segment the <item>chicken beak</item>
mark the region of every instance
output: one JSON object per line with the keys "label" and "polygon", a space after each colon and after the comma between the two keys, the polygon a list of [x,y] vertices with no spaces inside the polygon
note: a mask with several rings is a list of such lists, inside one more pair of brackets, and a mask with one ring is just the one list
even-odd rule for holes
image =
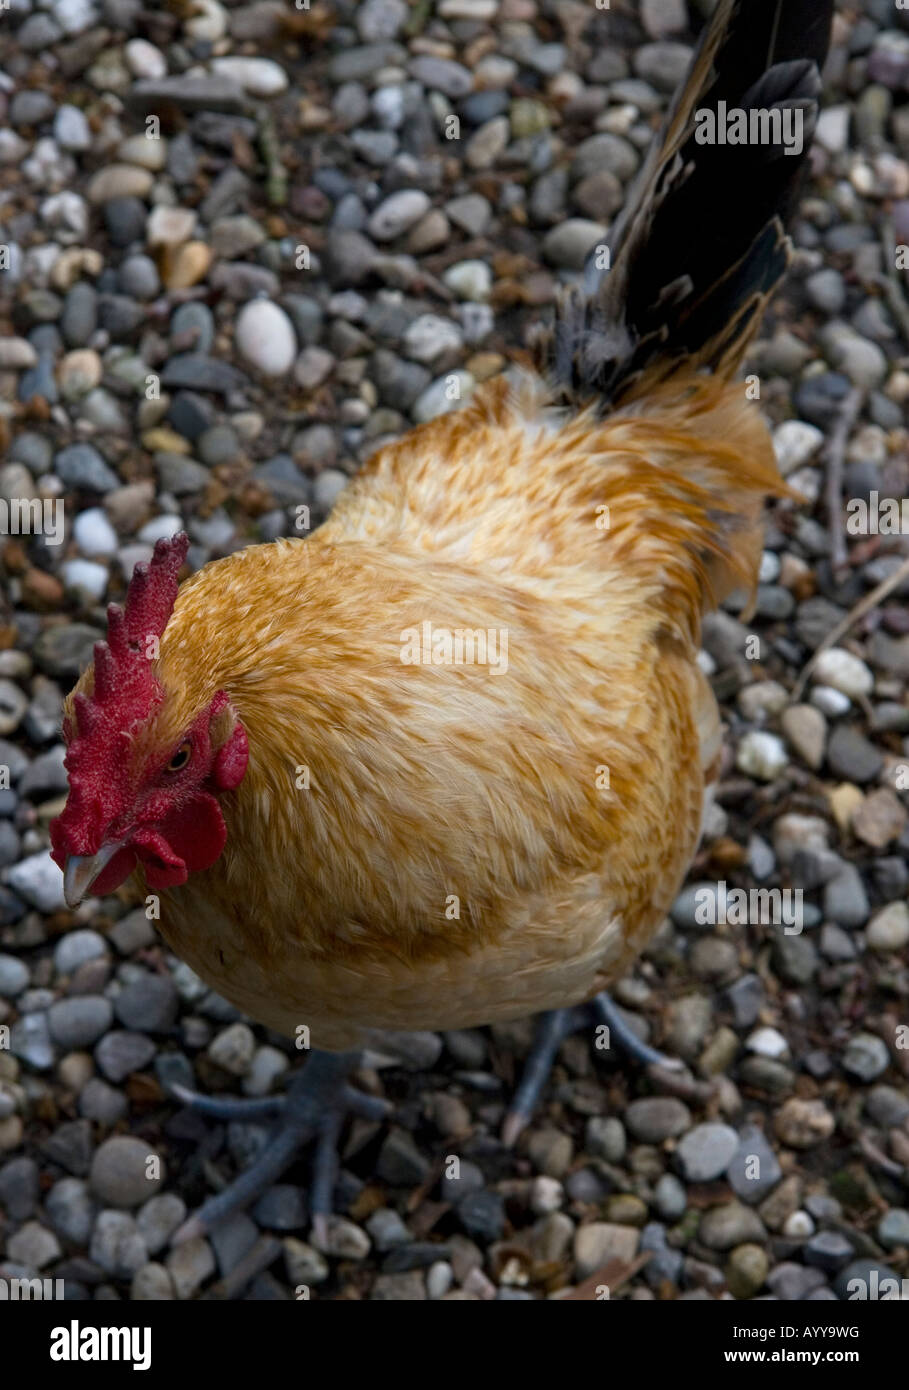
{"label": "chicken beak", "polygon": [[96,854],[89,856],[67,856],[64,874],[64,897],[67,905],[71,908],[77,907],[88,893],[92,885],[112,858],[123,847],[119,841],[103,845]]}

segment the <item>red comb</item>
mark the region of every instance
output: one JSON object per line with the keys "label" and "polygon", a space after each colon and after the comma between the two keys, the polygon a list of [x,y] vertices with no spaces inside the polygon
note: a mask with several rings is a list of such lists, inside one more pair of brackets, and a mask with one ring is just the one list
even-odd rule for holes
{"label": "red comb", "polygon": [[129,584],[124,608],[112,603],[108,610],[108,637],[94,645],[94,689],[91,695],[80,694],[75,697],[74,704],[78,734],[87,736],[114,715],[120,729],[128,728],[132,721],[147,715],[151,702],[158,696],[158,686],[152,673],[151,661],[157,654],[148,639],[161,637],[172,612],[178,589],[177,575],[186,558],[189,542],[187,535],[182,532],[169,539],[158,539],[151,562],[137,564]]}
{"label": "red comb", "polygon": [[69,776],[70,795],[63,813],[51,825],[51,835],[57,861],[61,866],[66,853],[95,852],[94,841],[124,791],[125,757],[132,726],[149,715],[164,693],[151,668],[156,651],[147,638],[161,636],[171,614],[178,589],[177,575],[187,553],[188,539],[184,533],[157,541],[151,563],[137,565],[128,587],[125,606],[111,605],[108,611],[108,639],[94,645],[94,688],[91,695],[79,693],[74,699],[75,729],[68,719],[64,724],[64,736],[68,745],[65,763]]}

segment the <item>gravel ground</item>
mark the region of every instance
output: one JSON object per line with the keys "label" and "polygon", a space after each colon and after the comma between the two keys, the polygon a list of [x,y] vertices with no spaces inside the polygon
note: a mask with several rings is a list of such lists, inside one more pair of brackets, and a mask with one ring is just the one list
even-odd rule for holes
{"label": "gravel ground", "polygon": [[[168,1238],[185,1214],[259,1151],[261,1129],[200,1120],[166,1098],[168,1079],[249,1097],[281,1090],[293,1046],[243,1018],[165,950],[140,906],[110,898],[68,913],[47,854],[47,824],[64,803],[59,707],[133,566],[161,536],[188,529],[193,567],[252,542],[318,524],[359,463],[380,443],[451,406],[445,385],[456,372],[462,396],[503,368],[612,218],[690,53],[702,0],[615,0],[609,12],[579,0],[337,0],[330,8],[199,0],[154,11],[135,0],[10,0],[0,35],[0,371],[0,499],[65,500],[65,535],[2,537],[0,655],[0,870],[0,1274],[63,1278],[70,1298],[193,1299],[217,1285],[232,1298],[289,1299],[305,1284],[316,1298],[465,1299],[564,1297],[606,1267],[614,1297],[837,1299],[870,1270],[909,1276],[909,701],[909,577],[875,600],[797,686],[810,655],[905,559],[906,536],[831,522],[827,483],[849,504],[908,495],[909,17],[887,0],[854,0],[839,15],[810,184],[795,229],[797,261],[750,361],[786,476],[804,500],[774,509],[754,618],[727,611],[707,623],[704,659],[729,725],[720,797],[687,889],[617,999],[652,1040],[686,1061],[682,1077],[655,1079],[581,1035],[564,1043],[544,1107],[512,1154],[496,1138],[531,1024],[414,1039],[411,1067],[364,1071],[363,1081],[398,1104],[393,1124],[351,1130],[328,1249],[310,1243],[304,1160],[252,1210],[212,1236],[169,1251]],[[723,879],[732,887],[802,889],[804,930],[703,919],[698,891]],[[161,1178],[147,1177],[148,1154],[161,1156]]]}

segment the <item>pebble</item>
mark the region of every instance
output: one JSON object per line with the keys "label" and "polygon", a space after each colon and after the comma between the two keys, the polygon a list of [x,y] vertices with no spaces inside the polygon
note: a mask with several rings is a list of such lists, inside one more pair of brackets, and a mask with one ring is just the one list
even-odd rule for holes
{"label": "pebble", "polygon": [[193,1297],[203,1283],[215,1272],[216,1264],[214,1253],[208,1241],[202,1237],[196,1237],[182,1243],[169,1253],[165,1262],[165,1266],[173,1285],[176,1297],[182,1300],[187,1300]]}
{"label": "pebble", "polygon": [[231,1025],[217,1034],[207,1049],[208,1057],[224,1070],[235,1076],[244,1076],[250,1071],[256,1047],[255,1035],[247,1024],[239,1022]]}
{"label": "pebble", "polygon": [[812,770],[817,771],[822,767],[827,737],[827,727],[825,718],[819,710],[810,705],[800,704],[791,706],[784,711],[781,717],[781,726],[783,733],[793,750]]}
{"label": "pebble", "polygon": [[691,1116],[687,1106],[683,1102],[672,1097],[653,1097],[633,1100],[625,1111],[624,1121],[636,1138],[648,1143],[658,1143],[671,1138],[677,1138],[691,1127]]}
{"label": "pebble", "polygon": [[742,1243],[765,1240],[766,1233],[763,1223],[756,1212],[738,1202],[730,1202],[707,1209],[701,1218],[698,1231],[699,1240],[709,1249],[719,1251],[729,1250]]}
{"label": "pebble", "polygon": [[909,944],[909,907],[903,900],[889,904],[874,914],[866,929],[866,941],[871,950],[884,954],[901,951]]}
{"label": "pebble", "polygon": [[89,1240],[96,1216],[97,1209],[86,1182],[79,1177],[64,1177],[55,1182],[45,1198],[45,1208],[47,1216],[56,1233],[66,1241],[84,1247]]}
{"label": "pebble", "polygon": [[800,1150],[814,1147],[830,1138],[836,1127],[835,1119],[822,1100],[809,1100],[793,1097],[783,1103],[774,1116],[774,1129],[783,1143]]}
{"label": "pebble", "polygon": [[250,365],[267,377],[279,377],[287,374],[293,365],[297,351],[296,337],[290,319],[278,306],[265,300],[254,300],[244,306],[238,315],[235,327],[235,337],[238,350]]}
{"label": "pebble", "polygon": [[575,1235],[574,1248],[575,1274],[579,1282],[588,1278],[613,1258],[630,1262],[637,1255],[641,1239],[640,1232],[632,1227],[605,1222],[591,1222],[580,1227]]}
{"label": "pebble", "polygon": [[105,1140],[96,1151],[92,1161],[90,1176],[91,1189],[99,1200],[110,1206],[129,1208],[138,1206],[156,1194],[164,1179],[164,1162],[148,1144],[128,1135],[118,1135]]}
{"label": "pebble", "polygon": [[877,1240],[887,1249],[894,1250],[900,1247],[909,1247],[909,1210],[902,1208],[893,1208],[880,1217],[876,1230]]}
{"label": "pebble", "polygon": [[102,996],[82,995],[61,1000],[54,1004],[48,1012],[48,1022],[52,1040],[59,1046],[70,1049],[90,1046],[104,1034],[112,1022],[113,1009],[109,1001]]}
{"label": "pebble", "polygon": [[64,910],[66,906],[63,894],[63,874],[53,861],[48,850],[42,850],[25,858],[6,872],[7,885],[30,905],[47,914]]}
{"label": "pebble", "polygon": [[788,757],[784,742],[776,735],[763,730],[751,730],[745,734],[739,742],[736,752],[736,765],[741,771],[762,781],[770,782],[778,778],[788,765]]}
{"label": "pebble", "polygon": [[424,216],[431,206],[429,196],[420,189],[403,189],[387,197],[376,209],[369,219],[368,232],[373,239],[381,242],[393,240],[402,235]]}
{"label": "pebble", "polygon": [[15,956],[0,954],[0,996],[8,998],[14,998],[26,988],[29,982],[29,971],[27,966]]}
{"label": "pebble", "polygon": [[120,1030],[114,1030],[107,1033],[98,1044],[95,1050],[95,1058],[104,1076],[115,1085],[123,1081],[132,1073],[145,1068],[155,1055],[155,1045],[151,1039],[142,1034]]}
{"label": "pebble", "polygon": [[886,1071],[890,1063],[890,1056],[888,1048],[882,1039],[870,1033],[857,1033],[848,1043],[843,1053],[841,1061],[844,1070],[859,1081],[867,1083],[876,1079]]}
{"label": "pebble", "polygon": [[696,1126],[685,1134],[676,1147],[675,1158],[686,1181],[691,1182],[709,1182],[720,1176],[728,1167],[739,1147],[739,1137],[736,1131],[726,1124],[707,1123]]}
{"label": "pebble", "polygon": [[580,218],[569,218],[548,232],[542,242],[543,254],[558,267],[575,271],[582,271],[588,255],[596,245],[605,244],[607,229],[603,224]]}
{"label": "pebble", "polygon": [[36,1221],[28,1221],[6,1240],[6,1252],[10,1260],[38,1270],[61,1258],[63,1252],[54,1234]]}
{"label": "pebble", "polygon": [[213,71],[217,77],[224,78],[254,96],[268,98],[287,90],[288,80],[285,70],[275,61],[266,58],[230,56],[213,59],[211,65]]}
{"label": "pebble", "polygon": [[130,1279],[147,1261],[147,1251],[134,1217],[125,1211],[115,1210],[104,1210],[99,1213],[92,1232],[89,1250],[90,1258],[107,1273],[115,1278]]}
{"label": "pebble", "polygon": [[854,726],[840,724],[831,733],[827,749],[827,764],[835,775],[848,781],[863,784],[875,779],[883,766],[883,757],[879,749]]}

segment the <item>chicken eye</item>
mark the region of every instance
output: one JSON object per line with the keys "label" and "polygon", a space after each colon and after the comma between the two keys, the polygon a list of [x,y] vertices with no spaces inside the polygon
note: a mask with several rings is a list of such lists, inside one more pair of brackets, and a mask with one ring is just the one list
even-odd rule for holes
{"label": "chicken eye", "polygon": [[166,770],[169,772],[175,772],[181,770],[188,762],[190,758],[192,749],[190,742],[185,742],[177,749],[169,763]]}

